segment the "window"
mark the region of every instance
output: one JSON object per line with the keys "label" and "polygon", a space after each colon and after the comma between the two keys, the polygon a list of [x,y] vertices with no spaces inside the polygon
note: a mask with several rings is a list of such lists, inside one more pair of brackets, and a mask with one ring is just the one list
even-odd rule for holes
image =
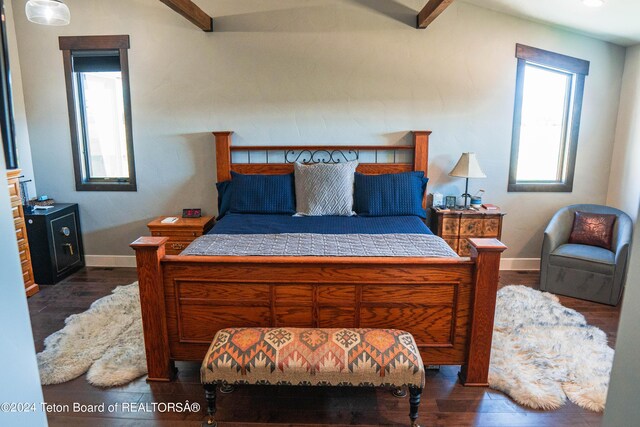
{"label": "window", "polygon": [[136,191],[136,185],[131,122],[130,92],[128,74],[128,60],[129,36],[88,36],[86,37],[60,37],[60,48],[63,52],[67,89],[67,93],[76,185],[77,191]]}
{"label": "window", "polygon": [[585,78],[589,71],[590,62],[518,44],[515,51],[518,62],[511,159],[508,191],[539,191],[572,192]]}

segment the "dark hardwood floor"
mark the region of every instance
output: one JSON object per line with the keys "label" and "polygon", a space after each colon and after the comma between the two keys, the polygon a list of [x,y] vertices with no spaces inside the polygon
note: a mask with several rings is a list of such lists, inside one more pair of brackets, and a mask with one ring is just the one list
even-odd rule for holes
{"label": "dark hardwood floor", "polygon": [[[268,425],[273,426],[316,425],[408,425],[408,398],[398,399],[385,390],[362,389],[274,387],[239,387],[233,394],[218,396],[218,426]],[[569,402],[561,409],[554,411],[535,411],[519,406],[502,393],[490,389],[461,387],[457,382],[458,367],[443,367],[438,371],[428,371],[425,391],[420,409],[420,422],[422,426],[485,426],[489,427],[508,426],[518,427],[563,426],[600,426],[601,415],[584,410]],[[110,293],[113,288],[136,280],[135,268],[86,268],[55,286],[43,286],[41,292],[29,299],[29,307],[37,352],[42,350],[44,338],[64,326],[64,319],[72,314],[86,310],[93,301]],[[66,403],[97,404],[101,403],[198,402],[203,408],[205,403],[199,379],[199,363],[178,363],[179,372],[177,380],[171,383],[147,383],[141,378],[125,386],[111,389],[99,389],[88,384],[83,376],[62,385],[43,386],[45,401],[49,403]],[[110,413],[70,413],[48,414],[50,426],[197,426],[204,418],[204,412],[189,413],[161,412],[119,412]],[[561,296],[561,303],[577,310],[585,315],[590,323],[603,329],[609,336],[611,345],[614,346],[620,309]],[[501,285],[520,284],[537,287],[538,274],[530,272],[502,272]]]}

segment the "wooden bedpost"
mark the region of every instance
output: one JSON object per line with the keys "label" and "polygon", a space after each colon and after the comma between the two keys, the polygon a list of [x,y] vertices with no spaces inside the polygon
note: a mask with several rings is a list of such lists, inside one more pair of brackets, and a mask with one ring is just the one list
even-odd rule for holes
{"label": "wooden bedpost", "polygon": [[[428,177],[428,167],[429,145],[429,138],[432,131],[412,131],[414,142],[414,171],[422,171],[425,173],[425,177]],[[427,195],[425,194],[423,198],[423,208],[427,208]]]}
{"label": "wooden bedpost", "polygon": [[413,135],[414,143],[415,147],[414,168],[415,171],[423,171],[426,175],[428,168],[429,144],[429,137],[432,131],[412,131]]}
{"label": "wooden bedpost", "polygon": [[171,381],[175,374],[175,364],[170,358],[170,353],[167,324],[162,268],[160,261],[165,255],[165,245],[168,239],[167,237],[140,237],[129,246],[135,250],[139,285],[144,336],[148,373],[148,381]]}
{"label": "wooden bedpost", "polygon": [[231,179],[231,136],[233,132],[229,131],[222,131],[220,132],[212,132],[215,137],[216,149],[217,177],[217,182],[223,182]]}
{"label": "wooden bedpost", "polygon": [[497,239],[481,238],[469,238],[471,246],[471,257],[475,262],[475,269],[474,276],[475,286],[472,305],[473,314],[470,327],[467,364],[462,366],[460,374],[460,379],[465,386],[488,386],[488,380],[496,300],[499,277],[500,260],[502,252],[508,248]]}

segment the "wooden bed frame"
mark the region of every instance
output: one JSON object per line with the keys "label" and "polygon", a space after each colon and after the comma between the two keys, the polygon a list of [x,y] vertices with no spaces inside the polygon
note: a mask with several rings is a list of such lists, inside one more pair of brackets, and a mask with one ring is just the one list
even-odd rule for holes
{"label": "wooden bed frame", "polygon": [[[201,361],[217,330],[227,327],[283,326],[296,327],[363,327],[404,329],[415,335],[424,363],[436,365],[462,365],[460,379],[466,386],[487,386],[500,257],[506,247],[496,239],[471,239],[472,258],[369,257],[185,256],[165,256],[166,237],[142,237],[130,245],[136,253],[149,381],[171,381],[175,372],[174,361],[188,360]],[[231,145],[231,132],[215,132],[218,182],[230,179],[230,172],[279,174],[293,171],[292,163],[232,163],[232,152],[285,151],[285,158],[292,152],[296,159],[314,157],[313,150],[322,151],[327,157],[343,151],[358,155],[363,150],[410,150],[414,158],[412,163],[360,163],[358,172],[373,174],[412,171],[428,171],[428,148],[430,131],[413,131],[413,145],[350,147],[339,146],[289,147],[252,147]]]}

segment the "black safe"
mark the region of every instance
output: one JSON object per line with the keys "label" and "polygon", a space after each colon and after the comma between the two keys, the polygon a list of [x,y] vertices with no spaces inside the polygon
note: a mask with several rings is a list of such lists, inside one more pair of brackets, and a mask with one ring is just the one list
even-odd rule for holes
{"label": "black safe", "polygon": [[44,210],[38,209],[28,212],[25,208],[25,218],[35,280],[39,284],[54,284],[83,267],[85,263],[78,208],[78,204],[70,204],[56,203],[52,208]]}

